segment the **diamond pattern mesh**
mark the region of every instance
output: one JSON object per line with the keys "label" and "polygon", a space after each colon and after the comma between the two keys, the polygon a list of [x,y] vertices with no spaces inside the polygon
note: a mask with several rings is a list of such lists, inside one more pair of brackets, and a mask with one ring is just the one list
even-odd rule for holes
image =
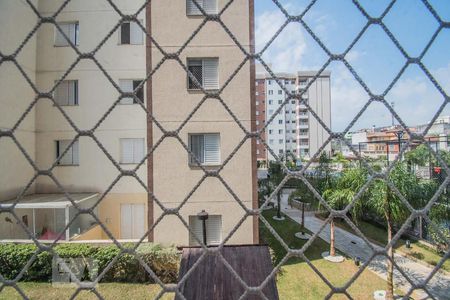
{"label": "diamond pattern mesh", "polygon": [[[413,219],[422,216],[431,226],[435,226],[428,217],[427,213],[449,183],[450,177],[446,177],[426,206],[421,209],[414,209],[388,177],[398,158],[389,167],[385,172],[379,173],[370,166],[344,137],[372,102],[382,103],[396,119],[412,139],[402,145],[401,154],[403,155],[413,139],[424,143],[444,168],[445,174],[450,174],[450,170],[439,154],[426,143],[424,136],[449,101],[449,96],[441,85],[422,62],[424,56],[435,41],[439,33],[450,28],[449,22],[443,20],[430,2],[423,0],[424,8],[430,12],[438,24],[438,28],[427,42],[419,56],[411,56],[384,22],[384,18],[389,12],[397,1],[392,0],[379,17],[372,17],[358,0],[353,0],[352,4],[365,19],[365,25],[342,53],[333,53],[304,20],[305,16],[319,1],[311,0],[302,13],[293,15],[279,0],[271,0],[285,17],[285,21],[272,37],[259,52],[248,51],[240,43],[222,19],[223,14],[233,4],[233,0],[228,1],[217,15],[207,15],[201,5],[195,4],[204,16],[203,21],[176,53],[166,53],[136,16],[152,3],[148,0],[134,14],[124,14],[115,4],[113,0],[107,0],[110,6],[120,15],[121,19],[91,52],[83,53],[68,38],[55,20],[71,0],[65,0],[57,11],[49,17],[42,16],[31,1],[25,0],[38,18],[38,22],[16,50],[11,53],[0,52],[0,67],[7,62],[14,64],[35,93],[35,98],[17,121],[12,128],[0,130],[0,139],[11,139],[32,167],[35,175],[24,188],[12,207],[0,205],[0,212],[9,212],[37,246],[38,250],[14,280],[7,280],[0,274],[1,290],[9,286],[14,288],[24,299],[28,298],[17,283],[40,253],[46,251],[58,258],[53,246],[57,244],[41,244],[14,211],[14,206],[20,202],[26,192],[38,176],[48,176],[78,210],[77,216],[89,213],[98,223],[102,229],[120,250],[120,255],[110,262],[93,283],[80,282],[74,275],[72,279],[77,285],[77,291],[72,295],[73,299],[83,290],[91,290],[99,299],[103,298],[95,286],[124,253],[133,255],[162,289],[156,298],[160,298],[166,293],[176,293],[179,298],[185,299],[178,289],[195,270],[202,258],[194,266],[177,284],[164,284],[144,261],[136,251],[138,247],[161,220],[169,215],[175,215],[191,233],[193,233],[179,212],[202,182],[209,177],[215,177],[222,183],[245,212],[244,216],[235,226],[218,248],[208,248],[199,241],[203,249],[203,257],[208,254],[218,255],[226,267],[245,289],[242,299],[253,293],[267,300],[262,291],[269,279],[274,277],[282,265],[292,256],[297,256],[305,261],[330,289],[327,299],[338,292],[352,298],[347,290],[378,254],[390,259],[387,250],[396,243]],[[261,207],[265,207],[271,199],[276,199],[277,194],[290,178],[298,178],[307,186],[330,214],[327,221],[337,217],[343,218],[353,229],[371,248],[373,254],[343,287],[335,287],[311,262],[304,253],[324,228],[326,224],[300,249],[291,249],[261,213],[263,208],[251,210],[239,198],[221,175],[222,170],[245,142],[251,139],[258,139],[265,147],[282,165],[286,176]],[[199,165],[204,174],[198,183],[177,208],[166,208],[136,173],[163,140],[169,137],[175,138],[190,155],[195,159],[188,147],[179,136],[180,131],[208,98],[215,98],[227,111],[245,135],[228,157],[224,159],[223,164],[219,169],[212,171]],[[261,136],[266,128],[290,100],[295,100],[306,106],[311,115],[328,132],[329,137],[316,153],[312,157],[311,161],[318,158],[323,149],[334,139],[346,144],[371,173],[367,182],[349,205],[343,210],[333,210],[306,178],[305,173],[310,166],[310,161],[298,171],[291,171],[285,163],[270,147]],[[46,170],[40,169],[15,136],[19,126],[40,99],[50,99],[76,133],[70,145],[82,137],[88,137],[94,141],[120,173],[102,194],[95,205],[89,209],[81,208],[64,188],[53,173],[54,169],[65,153],[61,153],[60,157]],[[100,125],[108,116],[121,99],[128,97],[134,97],[153,124],[163,132],[163,136],[149,149],[146,157],[132,170],[125,170],[114,158],[96,136],[96,131]],[[133,177],[148,193],[163,212],[141,239],[130,248],[124,247],[93,212],[94,208],[100,203],[112,188],[123,177]],[[118,28],[125,22],[135,22],[139,25],[153,45],[159,50],[163,58],[153,69],[149,70],[144,82],[131,93],[123,93],[96,57],[97,53]],[[90,130],[81,130],[60,105],[52,98],[55,88],[75,67],[82,60],[92,61],[121,95]],[[260,130],[256,132],[248,131],[221,97],[222,90],[231,82],[242,67],[250,61],[259,62],[287,95],[285,101]],[[222,256],[220,250],[246,218],[258,216],[260,221],[276,238],[285,249],[287,253],[266,280],[256,287],[249,287]],[[348,125],[343,132],[336,133],[329,128],[302,97],[308,88],[333,61],[341,62],[348,70],[369,96],[369,100]],[[189,77],[190,85],[197,87],[205,94],[203,98],[176,131],[167,131],[154,117],[136,95],[148,79],[158,76],[158,71],[163,63],[170,60],[177,62]],[[263,59],[263,55],[284,29],[293,22],[301,25],[317,44],[327,54],[327,60],[305,88],[296,93],[292,93],[285,89],[281,81]],[[188,46],[204,25],[210,22],[215,22],[226,32],[243,54],[245,58],[218,91],[205,91],[198,80],[201,76],[196,68],[193,75],[178,55]],[[409,210],[411,214],[390,243],[385,248],[375,249],[364,235],[352,222],[346,214],[375,178],[384,180]],[[43,24],[52,24],[65,36],[77,57],[48,93],[40,92],[17,58],[26,44]],[[412,64],[419,67],[445,100],[435,113],[432,121],[423,134],[411,132],[391,104],[386,101],[385,97],[396,84],[406,68]],[[380,94],[374,93],[368,86],[346,57],[371,26],[377,26],[383,30],[405,59],[404,65],[386,89]],[[434,298],[427,288],[427,284],[450,255],[448,251],[442,260],[420,284],[414,281],[393,261],[395,266],[412,286],[406,297],[416,289],[422,289]],[[64,229],[58,237],[63,239]],[[70,272],[69,268],[63,263],[64,268]],[[65,229],[69,228],[74,217]]]}

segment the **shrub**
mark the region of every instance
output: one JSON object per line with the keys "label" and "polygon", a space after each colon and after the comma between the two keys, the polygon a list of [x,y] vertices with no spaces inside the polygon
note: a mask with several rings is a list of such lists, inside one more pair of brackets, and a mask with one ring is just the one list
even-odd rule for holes
{"label": "shrub", "polygon": [[[128,254],[120,254],[120,250],[114,245],[104,245],[98,246],[87,244],[59,244],[54,249],[57,254],[62,258],[92,258],[97,264],[99,274],[104,271],[108,264],[117,257],[115,261],[102,278],[102,282],[135,282],[139,283],[148,282],[153,282],[152,278],[134,255]],[[8,243],[6,244],[0,244],[0,272],[6,279],[11,280],[17,277],[21,271],[33,257],[37,253],[36,257],[23,274],[20,280],[29,281],[50,281],[52,274],[52,254],[46,251],[40,252],[36,245],[32,244],[16,244]],[[180,256],[177,250],[173,247],[162,247],[162,245],[146,243],[139,246],[136,251],[141,258],[160,279],[165,283],[171,283],[177,280]],[[126,247],[131,247],[131,245],[123,245]]]}

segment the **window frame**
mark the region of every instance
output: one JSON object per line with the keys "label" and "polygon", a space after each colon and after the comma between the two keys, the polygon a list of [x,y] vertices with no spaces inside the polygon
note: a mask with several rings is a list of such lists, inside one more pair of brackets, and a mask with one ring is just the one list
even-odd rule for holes
{"label": "window frame", "polygon": [[[120,88],[121,82],[127,81],[131,81],[133,88],[131,92],[132,94],[135,90],[134,85],[135,82],[139,82],[140,83],[146,80],[144,79],[139,79],[133,78],[135,79],[126,78],[128,79],[119,79],[119,88],[122,90],[121,86]],[[121,98],[119,102],[118,101],[118,105],[139,105],[135,97],[131,98],[132,99],[132,103],[124,103],[123,100],[128,99],[130,99],[127,97],[125,98]],[[146,104],[146,102],[145,87],[146,83],[143,83],[145,84],[141,87],[142,93],[142,103],[145,107]],[[137,93],[136,92],[136,97],[139,98]],[[130,92],[123,91],[123,92],[130,93]]]}
{"label": "window frame", "polygon": [[[202,91],[203,88],[206,91],[216,91],[220,89],[220,79],[219,64],[220,62],[219,57],[187,57],[186,60],[186,65],[189,71],[190,63],[192,61],[201,61],[202,66],[201,64],[202,78],[201,87],[198,88],[190,87],[190,81],[191,79],[188,73],[186,73],[186,78],[187,90],[190,92],[195,92]],[[211,88],[206,88],[204,87],[205,83],[205,60],[216,60],[217,62],[217,87]]]}
{"label": "window frame", "polygon": [[[119,151],[120,157],[119,164],[124,165],[134,165],[139,164],[146,155],[146,139],[142,137],[125,137],[123,138],[119,138]],[[143,142],[143,157],[140,159],[139,160],[134,157],[134,141],[133,144],[133,148],[132,155],[133,153],[133,158],[131,162],[126,162],[123,160],[123,156],[124,152],[123,149],[123,145],[122,141],[124,140],[134,140],[132,141],[138,140],[142,140]]]}
{"label": "window frame", "polygon": [[[192,149],[192,137],[195,136],[203,136],[203,163],[200,159],[196,158],[198,159],[200,163],[199,163],[192,157],[191,153],[189,153],[188,154],[188,165],[191,167],[200,167],[198,166],[213,167],[220,166],[222,163],[221,142],[221,136],[219,132],[206,132],[204,133],[189,133],[188,136],[188,147],[190,151],[191,152],[195,155],[195,154]],[[217,135],[218,137],[218,157],[216,162],[208,163],[205,162],[206,153],[205,140],[204,136],[206,136],[207,135]]]}
{"label": "window frame", "polygon": [[[79,33],[80,30],[79,21],[64,21],[60,22],[56,22],[59,26],[64,25],[75,25],[75,41],[71,41],[75,46],[79,46],[79,42],[80,36],[79,38],[80,32]],[[53,46],[56,47],[71,47],[70,43],[67,40],[63,35],[63,37],[66,43],[67,44],[61,45],[57,44],[57,38],[58,34],[61,34],[60,30],[55,26],[54,27],[54,39]],[[68,36],[69,40],[72,37]]]}
{"label": "window frame", "polygon": [[[186,16],[189,17],[204,17],[203,13],[201,12],[195,4],[196,3],[192,3],[193,6],[195,11],[191,12],[189,12],[189,7],[188,2],[194,2],[191,0],[186,0]],[[209,12],[205,10],[204,3],[205,0],[199,0],[197,2],[202,9],[204,10],[206,14],[210,15],[214,15],[219,13],[219,9],[218,7],[219,5],[218,0],[213,0],[215,5],[213,12]]]}
{"label": "window frame", "polygon": [[[124,45],[133,46],[144,45],[145,43],[144,33],[140,27],[138,26],[136,22],[130,21],[125,21],[120,24],[118,31],[118,45]],[[131,31],[132,23],[133,23],[140,29],[141,37],[141,42],[139,43],[131,43]],[[131,25],[129,27],[130,32],[129,34],[130,42],[128,43],[122,43],[122,26],[123,24],[127,24]],[[143,21],[142,19],[138,19],[139,22],[143,23]]]}
{"label": "window frame", "polygon": [[[55,153],[56,153],[55,157],[55,161],[58,160],[56,165],[59,166],[80,166],[80,162],[79,139],[75,140],[72,144],[73,139],[60,139],[54,141],[55,147]],[[61,157],[59,156],[64,152],[65,148],[62,152],[60,143],[62,142],[68,142],[70,146],[68,151]],[[70,151],[71,153],[71,163],[62,163],[61,161]],[[74,146],[78,148],[77,153],[78,155],[76,159],[74,159]]]}
{"label": "window frame", "polygon": [[[79,80],[77,79],[65,79],[67,80],[62,80],[57,86],[58,80],[55,80],[54,82],[56,86],[54,91],[53,92],[53,98],[58,105],[61,106],[66,107],[79,106]],[[57,90],[61,83],[72,83],[72,81],[75,85],[74,96],[74,104],[66,104],[62,104],[57,101],[56,96]],[[69,99],[66,100],[68,100],[67,102],[69,103]],[[55,106],[56,104],[54,103],[53,105]]]}

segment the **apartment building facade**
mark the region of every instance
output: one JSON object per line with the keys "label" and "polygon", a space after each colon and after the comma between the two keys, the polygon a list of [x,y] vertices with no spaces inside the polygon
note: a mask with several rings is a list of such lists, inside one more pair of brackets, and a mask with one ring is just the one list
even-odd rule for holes
{"label": "apartment building facade", "polygon": [[[197,80],[189,79],[183,68],[174,60],[166,60],[149,80],[144,81],[163,56],[135,22],[120,22],[120,17],[107,2],[73,0],[56,17],[59,30],[52,24],[44,23],[28,41],[17,60],[40,92],[49,92],[58,84],[52,94],[60,109],[50,99],[41,98],[31,108],[14,133],[31,159],[41,171],[52,168],[53,177],[44,175],[34,176],[35,172],[10,138],[0,138],[3,156],[1,160],[2,170],[11,169],[8,175],[0,171],[1,201],[17,197],[22,191],[26,194],[51,195],[61,193],[61,188],[70,193],[91,193],[95,202],[101,199],[95,210],[99,220],[115,239],[138,240],[151,228],[148,239],[158,242],[191,245],[198,243],[178,217],[169,214],[154,226],[162,212],[156,201],[168,208],[181,206],[180,215],[196,234],[201,229],[196,215],[204,209],[210,216],[207,227],[210,245],[222,241],[245,213],[220,180],[210,176],[197,185],[204,173],[198,164],[209,170],[217,170],[239,142],[238,137],[243,134],[218,101],[208,98],[183,127],[178,128],[204,96],[198,85],[209,91],[217,91],[238,64],[239,49],[216,23],[209,22],[182,52],[180,58]],[[204,19],[192,1],[188,1],[155,2],[139,12],[137,19],[168,53],[175,53]],[[26,82],[12,63],[3,63],[0,69],[0,82],[11,91],[0,96],[2,109],[1,130],[9,130],[33,101],[37,93]],[[249,139],[222,170],[220,175],[250,209],[255,203],[255,146]],[[0,38],[12,47],[1,49],[2,53],[13,53],[38,20],[26,1],[2,1],[0,12],[3,27]],[[233,111],[239,112],[239,119],[250,131],[254,123],[251,76],[252,66],[249,62],[222,96]],[[241,0],[228,7],[224,19],[242,43],[250,50],[253,31],[250,21],[253,10],[253,1]],[[255,220],[248,218],[230,239],[228,243],[251,243],[256,239]],[[110,239],[107,233],[93,219],[83,220],[91,225],[86,232],[70,235],[75,239]],[[34,0],[33,4],[42,16],[52,16],[59,8],[60,2],[48,0]],[[180,129],[179,136],[195,157],[190,156],[177,139],[166,137],[162,143],[157,143],[163,134],[148,115],[146,109],[168,132]],[[117,7],[125,14],[134,15],[142,5],[140,0],[117,2]],[[224,7],[226,1],[210,0],[201,3],[208,13],[216,13]],[[80,60],[72,45],[82,53],[92,52],[107,35],[95,56],[97,63],[89,59]],[[134,170],[137,177],[121,176],[118,166],[124,170]],[[49,225],[54,232],[62,228],[61,221],[53,220]],[[35,216],[24,210],[23,220],[33,219],[29,226],[35,225]],[[74,125],[80,130],[94,133],[95,138],[77,134]],[[186,202],[186,197],[192,189],[196,190]],[[131,94],[121,97],[121,91]],[[147,151],[152,154],[145,160]],[[25,23],[22,16],[28,16]],[[107,34],[115,27],[113,34]]]}
{"label": "apartment building facade", "polygon": [[[291,98],[283,107],[287,97],[285,90],[291,93],[299,92],[308,86],[316,72],[302,71],[295,74],[283,73],[276,73],[277,81],[268,74],[262,73],[257,74],[257,87],[261,87],[261,91],[258,90],[258,103],[265,102],[265,119],[269,122],[265,135],[267,144],[278,157],[284,157],[291,156],[303,159],[308,159],[318,151],[328,138],[328,134],[326,131],[312,115],[306,106]],[[323,72],[320,76],[310,84],[309,88],[303,92],[303,97],[310,107],[321,119],[327,126],[331,127],[331,107],[330,84],[330,72]],[[265,158],[270,161],[275,159],[273,155],[267,150]],[[328,143],[324,150],[329,152],[332,146]],[[259,94],[261,92],[265,93],[263,95]],[[260,155],[259,159],[264,159]]]}

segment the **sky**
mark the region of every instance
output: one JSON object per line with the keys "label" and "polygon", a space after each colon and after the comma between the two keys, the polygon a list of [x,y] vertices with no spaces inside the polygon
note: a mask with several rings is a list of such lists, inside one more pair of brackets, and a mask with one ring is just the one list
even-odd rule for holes
{"label": "sky", "polygon": [[[406,59],[379,25],[371,25],[345,57],[374,94],[383,93],[405,64]],[[339,54],[345,51],[368,21],[350,0],[318,0],[303,18],[306,23],[332,53]],[[401,119],[409,126],[428,123],[444,102],[444,98],[420,68],[416,65],[410,65],[401,76],[394,87],[386,95],[386,101],[393,104]],[[302,70],[319,70],[329,57],[307,31],[298,23],[289,23],[263,54],[264,61],[272,66],[273,72],[294,72]],[[440,25],[420,0],[398,0],[383,20],[385,24],[410,56],[415,57],[419,56]],[[331,87],[332,131],[343,132],[369,99],[368,95],[343,63],[335,61],[328,66],[327,70],[331,71]],[[449,96],[450,94],[450,29],[442,29],[424,56],[422,61]],[[261,51],[265,45],[283,25],[286,19],[280,9],[270,0],[255,0],[256,29],[255,34],[257,51]],[[392,115],[382,103],[373,102],[350,129],[351,131],[374,126],[386,126],[392,124]],[[379,17],[391,1],[385,0],[359,0],[360,5],[373,17]],[[303,12],[311,0],[279,0],[290,15],[297,15]],[[450,0],[429,0],[430,3],[445,22],[450,21]],[[446,106],[440,115],[450,115],[450,106]]]}

